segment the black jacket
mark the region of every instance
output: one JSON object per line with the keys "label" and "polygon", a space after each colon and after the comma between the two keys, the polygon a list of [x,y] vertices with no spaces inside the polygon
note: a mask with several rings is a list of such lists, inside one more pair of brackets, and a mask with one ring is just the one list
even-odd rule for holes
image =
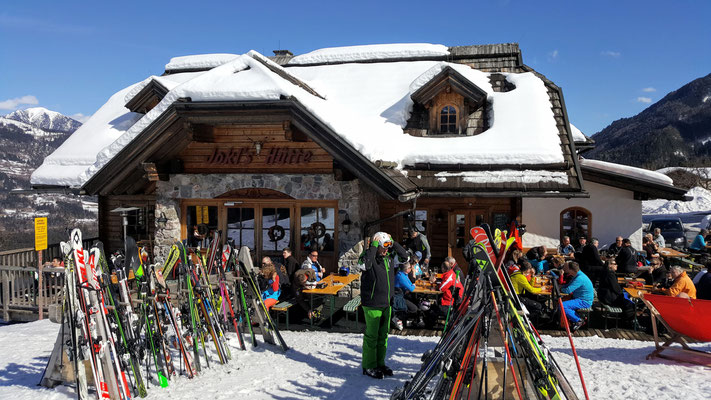
{"label": "black jacket", "polygon": [[390,306],[391,299],[394,292],[394,279],[397,265],[395,259],[398,256],[401,262],[407,261],[408,256],[407,252],[398,242],[393,242],[393,248],[382,258],[378,253],[378,248],[374,246],[369,247],[366,252],[365,261],[365,270],[362,274],[361,279],[361,300],[363,306],[381,308]]}
{"label": "black jacket", "polygon": [[607,270],[600,278],[600,282],[598,288],[598,298],[601,303],[611,306],[614,305],[618,298],[623,295],[621,286],[619,285],[616,274],[612,270]]}
{"label": "black jacket", "polygon": [[293,282],[294,278],[294,275],[297,270],[300,269],[300,265],[296,258],[292,255],[289,256],[289,257],[285,259],[284,266],[285,266],[288,279],[288,282]]}
{"label": "black jacket", "polygon": [[637,260],[636,253],[631,247],[627,247],[623,246],[619,251],[616,257],[616,262],[618,266],[618,271],[621,273],[635,273],[637,270]]}
{"label": "black jacket", "polygon": [[581,267],[588,270],[592,267],[600,267],[604,265],[600,257],[598,249],[591,243],[586,245],[582,248],[580,259]]}

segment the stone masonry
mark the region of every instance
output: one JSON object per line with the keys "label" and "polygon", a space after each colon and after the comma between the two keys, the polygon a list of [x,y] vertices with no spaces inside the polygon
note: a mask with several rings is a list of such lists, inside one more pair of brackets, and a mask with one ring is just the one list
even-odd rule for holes
{"label": "stone masonry", "polygon": [[232,190],[247,188],[264,188],[278,191],[300,200],[338,200],[338,223],[345,221],[346,213],[352,222],[350,230],[346,235],[341,229],[339,237],[339,254],[344,253],[360,240],[362,228],[365,223],[379,218],[378,198],[375,192],[366,185],[357,180],[343,182],[337,181],[329,174],[309,174],[305,175],[287,174],[178,174],[170,176],[170,180],[157,182],[156,193],[156,216],[164,212],[168,220],[165,229],[156,229],[155,240],[155,259],[158,263],[164,260],[171,245],[180,238],[180,199],[212,199]]}

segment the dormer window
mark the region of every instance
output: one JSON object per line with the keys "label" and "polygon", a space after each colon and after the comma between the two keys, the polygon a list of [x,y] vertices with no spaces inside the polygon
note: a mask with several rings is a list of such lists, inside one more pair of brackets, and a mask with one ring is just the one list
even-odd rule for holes
{"label": "dormer window", "polygon": [[446,105],[441,109],[440,113],[440,117],[439,134],[453,134],[457,133],[458,129],[457,124],[457,111],[455,107],[451,105]]}
{"label": "dormer window", "polygon": [[411,94],[411,98],[414,103],[411,115],[405,128],[406,132],[414,136],[437,136],[476,135],[486,130],[487,123],[486,106],[487,94],[470,80],[450,66],[446,66],[425,84]]}

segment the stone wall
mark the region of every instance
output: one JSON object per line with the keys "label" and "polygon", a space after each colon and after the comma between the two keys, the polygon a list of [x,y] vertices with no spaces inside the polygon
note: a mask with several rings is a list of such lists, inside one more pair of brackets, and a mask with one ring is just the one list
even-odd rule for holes
{"label": "stone wall", "polygon": [[306,175],[286,174],[277,175],[267,174],[258,175],[242,174],[177,174],[171,176],[169,181],[158,181],[156,188],[156,216],[164,212],[168,220],[165,229],[156,229],[154,257],[158,261],[164,259],[171,245],[180,238],[180,199],[212,199],[222,194],[233,190],[245,188],[264,188],[278,191],[300,200],[338,200],[338,223],[342,224],[347,214],[352,223],[350,230],[347,234],[341,231],[339,239],[339,250],[341,254],[350,248],[361,239],[361,231],[365,223],[379,218],[378,196],[373,190],[358,180],[344,182],[336,181],[331,174],[310,174]]}

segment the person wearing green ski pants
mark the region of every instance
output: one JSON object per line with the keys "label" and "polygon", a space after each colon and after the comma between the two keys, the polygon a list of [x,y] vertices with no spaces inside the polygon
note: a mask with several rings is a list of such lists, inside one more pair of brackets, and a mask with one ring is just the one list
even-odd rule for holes
{"label": "person wearing green ski pants", "polygon": [[363,369],[373,369],[385,367],[385,362],[391,315],[391,306],[383,308],[371,307],[363,307],[366,324],[366,328],[363,339],[362,366]]}
{"label": "person wearing green ski pants", "polygon": [[392,236],[384,232],[378,232],[374,236],[366,252],[364,259],[365,269],[361,276],[361,298],[366,324],[362,350],[362,362],[363,374],[376,379],[394,375],[392,369],[385,365],[388,335],[390,324],[396,258],[403,262],[407,260],[407,253],[403,247],[392,240]]}

